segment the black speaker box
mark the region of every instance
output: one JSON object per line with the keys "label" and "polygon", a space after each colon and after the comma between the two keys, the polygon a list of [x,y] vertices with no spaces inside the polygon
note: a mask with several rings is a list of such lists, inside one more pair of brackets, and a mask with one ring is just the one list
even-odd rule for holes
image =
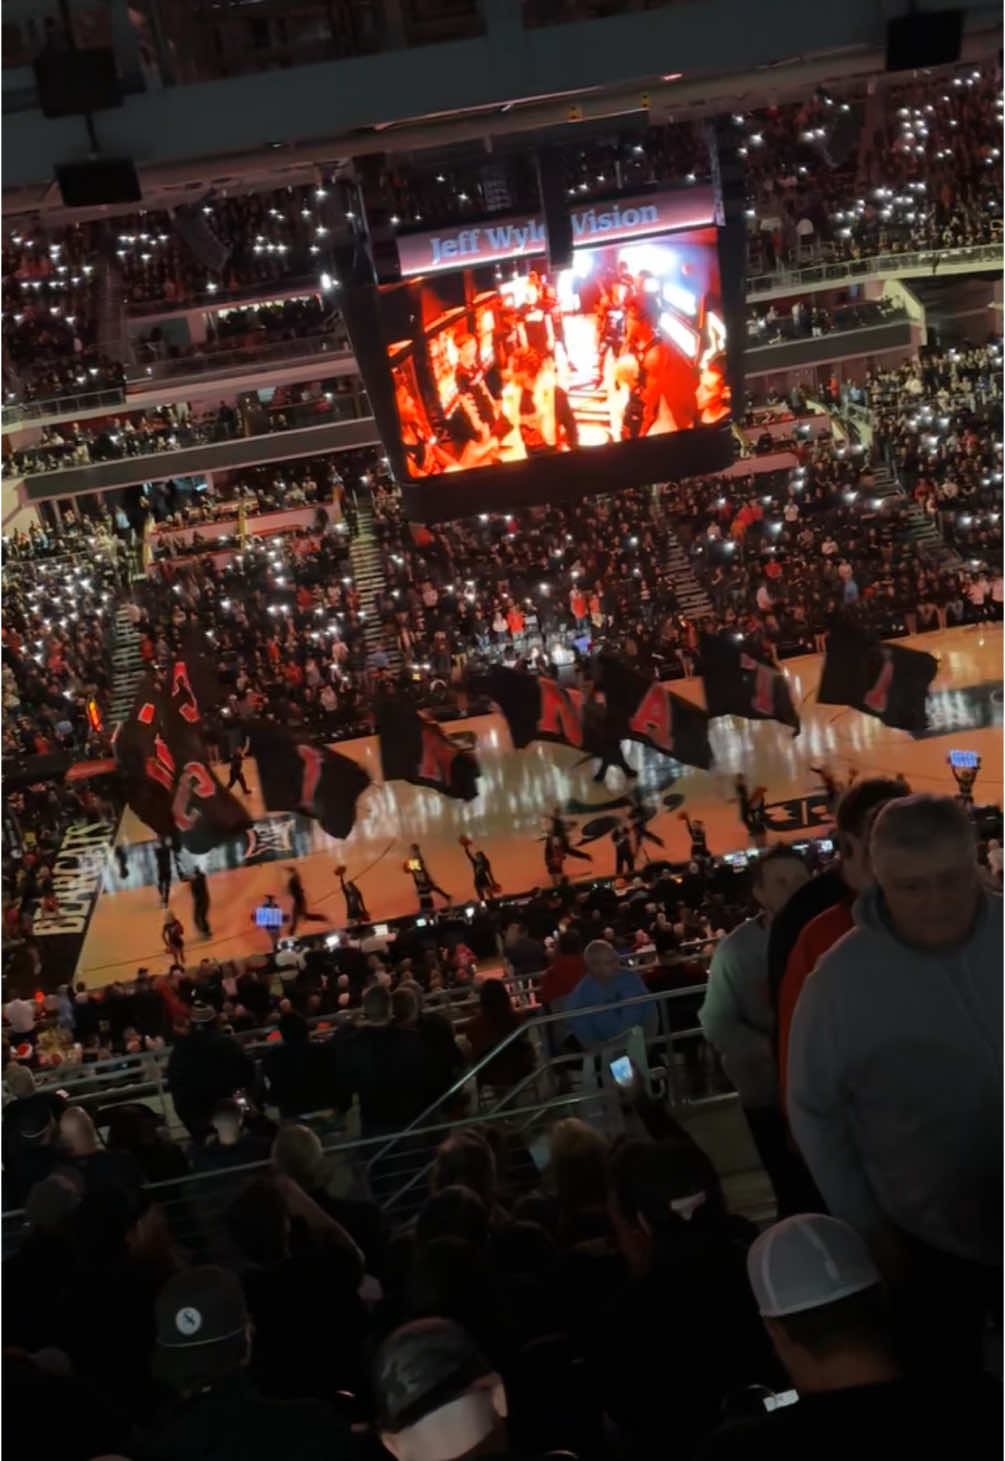
{"label": "black speaker box", "polygon": [[919,12],[891,20],[887,28],[886,69],[892,71],[923,69],[954,63],[960,59],[963,19],[962,10],[951,9],[937,12]]}
{"label": "black speaker box", "polygon": [[548,259],[551,270],[555,271],[571,267],[573,250],[573,235],[571,215],[565,190],[565,173],[560,153],[550,150],[542,150],[537,153],[538,181],[547,234]]}
{"label": "black speaker box", "polygon": [[56,177],[64,206],[74,207],[141,202],[142,194],[139,178],[134,164],[131,159],[102,158],[86,162],[64,164],[56,167]]}
{"label": "black speaker box", "polygon": [[122,106],[122,96],[117,75],[114,52],[110,47],[84,50],[43,50],[33,62],[42,113],[48,119],[95,112]]}

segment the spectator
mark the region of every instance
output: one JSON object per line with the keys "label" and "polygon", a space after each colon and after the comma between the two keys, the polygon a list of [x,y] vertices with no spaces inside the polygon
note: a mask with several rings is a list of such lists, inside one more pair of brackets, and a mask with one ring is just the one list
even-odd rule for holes
{"label": "spectator", "polygon": [[476,1064],[505,1041],[509,1042],[480,1069],[475,1077],[479,1088],[490,1087],[501,1093],[521,1084],[536,1067],[535,1054],[527,1033],[520,1033],[526,1019],[514,1009],[503,980],[497,978],[485,978],[478,988],[480,1013],[460,1027],[470,1047],[472,1061]]}
{"label": "spectator", "polygon": [[[596,939],[587,945],[584,954],[586,973],[570,996],[566,1007],[572,1017],[570,1024],[573,1032],[583,1047],[589,1050],[613,1041],[634,1027],[640,1027],[652,1038],[658,1027],[658,1011],[653,1003],[623,1005],[623,1001],[636,999],[648,993],[640,976],[622,965],[618,953],[606,940]],[[595,1005],[607,1008],[576,1016],[575,1012]]]}
{"label": "spectator", "polygon": [[297,1011],[289,1010],[280,1016],[278,1027],[281,1043],[272,1047],[263,1058],[263,1069],[271,1102],[279,1108],[280,1116],[285,1119],[330,1108],[337,1103],[330,1066],[329,1053],[324,1047],[312,1043],[308,1023]]}
{"label": "spectator", "polygon": [[[845,890],[839,900],[807,922],[794,941],[777,994],[777,1043],[780,1094],[784,1111],[791,1021],[803,986],[824,953],[855,925],[852,910],[857,897],[864,893],[872,878],[868,849],[872,820],[883,805],[908,793],[907,784],[901,780],[870,778],[858,782],[843,793],[836,810],[837,841],[840,860],[836,869]],[[797,893],[786,907],[786,914],[797,900]]]}
{"label": "spectator", "polygon": [[224,1097],[216,1103],[211,1116],[211,1130],[204,1144],[194,1151],[194,1167],[200,1171],[216,1171],[262,1163],[269,1159],[271,1148],[271,1131],[247,1130],[245,1122],[246,1104],[231,1097]]}
{"label": "spectator", "polygon": [[950,1389],[925,1387],[905,1378],[897,1359],[880,1275],[860,1234],[835,1218],[811,1214],[792,1217],[767,1230],[753,1243],[747,1259],[750,1281],[768,1336],[797,1393],[796,1403],[777,1405],[753,1419],[725,1426],[698,1449],[698,1461],[718,1461],[768,1454],[780,1461],[814,1455],[839,1457],[885,1434],[897,1434],[916,1454],[932,1454],[952,1446],[958,1430],[961,1403],[977,1426],[984,1415],[992,1428],[999,1423],[1000,1387],[988,1377]]}
{"label": "spectator", "polygon": [[222,1268],[205,1267],[182,1271],[165,1286],[157,1301],[156,1375],[176,1393],[174,1403],[154,1428],[143,1454],[153,1461],[176,1461],[181,1455],[213,1461],[229,1452],[252,1461],[272,1461],[278,1453],[297,1461],[327,1461],[352,1454],[350,1437],[328,1406],[312,1400],[287,1401],[267,1399],[253,1388],[245,1373],[251,1349],[251,1323],[239,1281]]}
{"label": "spectator", "polygon": [[[364,991],[362,1002],[363,1023],[338,1037],[335,1048],[336,1071],[344,1102],[355,1094],[359,1101],[361,1130],[365,1137],[400,1132],[424,1112],[429,1104],[429,1092],[433,1085],[425,1048],[417,1030],[396,1028],[391,1022],[391,999],[389,990],[383,985],[373,985]],[[387,1081],[387,1071],[395,1071],[395,1081]]]}
{"label": "spectator", "polygon": [[209,1134],[217,1101],[233,1097],[236,1092],[251,1089],[254,1083],[254,1067],[234,1039],[218,1028],[216,1013],[210,1005],[194,1004],[191,1010],[189,1030],[173,1046],[167,1067],[167,1081],[178,1116],[197,1142]]}
{"label": "spectator", "polygon": [[541,972],[546,968],[548,961],[546,950],[541,942],[529,935],[526,925],[518,921],[512,921],[506,929],[503,940],[503,954],[511,969],[514,976],[523,976]]}
{"label": "spectator", "polygon": [[[724,1396],[738,1384],[771,1374],[771,1366],[745,1277],[744,1256],[754,1231],[726,1213],[712,1166],[702,1152],[674,1141],[652,1142],[628,1141],[616,1152],[611,1170],[613,1224],[630,1277],[608,1308],[595,1314],[588,1343],[592,1378],[608,1412],[628,1438],[632,1455],[655,1455],[666,1427],[666,1377],[673,1375],[675,1446],[685,1455],[716,1420]],[[651,1337],[669,1311],[674,1314],[674,1325],[662,1329],[663,1343],[654,1347]],[[706,1358],[714,1347],[717,1362],[709,1366]]]}
{"label": "spectator", "polygon": [[423,990],[415,980],[402,980],[390,995],[394,1023],[397,1028],[416,1030],[423,1045],[430,1078],[430,1101],[443,1095],[461,1074],[466,1063],[464,1055],[457,1045],[451,1023],[441,1015],[423,1010]]}
{"label": "spectator", "polygon": [[845,790],[838,804],[842,816],[838,824],[838,861],[798,889],[773,919],[770,926],[767,955],[772,999],[777,1011],[780,990],[790,956],[803,929],[820,914],[847,899],[850,881],[846,881],[842,869],[845,859],[851,859],[850,879],[861,880],[860,865],[871,812],[885,801],[908,794],[907,784],[900,779],[869,778]]}
{"label": "spectator", "polygon": [[793,847],[779,846],[759,857],[753,867],[752,890],[761,911],[720,940],[712,957],[704,1002],[698,1018],[712,1047],[721,1055],[724,1069],[736,1087],[760,1160],[773,1185],[780,1215],[803,1210],[813,1191],[807,1191],[804,1172],[789,1150],[787,1132],[779,1101],[774,1020],[768,981],[767,950],[771,919],[809,879],[805,861]]}
{"label": "spectator", "polygon": [[904,1330],[927,1369],[942,1374],[977,1368],[982,1321],[1001,1269],[1001,903],[980,881],[972,825],[953,799],[917,795],[888,802],[874,819],[869,854],[877,882],[855,903],[855,929],[824,955],[800,996],[792,1027],[788,1065],[789,1113],[793,1133],[831,1212],[866,1236],[895,1288]]}
{"label": "spectator", "polygon": [[490,1456],[507,1454],[507,1402],[503,1382],[458,1324],[442,1318],[419,1319],[397,1329],[382,1345],[374,1361],[373,1386],[380,1439],[396,1461],[440,1461],[474,1452]]}

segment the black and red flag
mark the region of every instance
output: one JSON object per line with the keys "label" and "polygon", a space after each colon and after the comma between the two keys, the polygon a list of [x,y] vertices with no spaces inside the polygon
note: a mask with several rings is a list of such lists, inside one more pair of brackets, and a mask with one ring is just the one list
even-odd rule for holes
{"label": "black and red flag", "polygon": [[477,683],[498,705],[508,724],[514,747],[521,749],[536,740],[558,742],[586,750],[593,738],[589,714],[584,714],[586,698],[579,688],[560,686],[554,679],[496,665],[486,675],[478,677]]}
{"label": "black and red flag", "polygon": [[122,773],[127,804],[137,817],[153,830],[158,837],[169,837],[175,829],[172,808],[174,785],[174,759],[163,736],[165,709],[163,696],[150,673],[141,680],[128,716],[117,728],[113,736],[113,748],[116,761]]}
{"label": "black and red flag", "polygon": [[921,735],[927,728],[926,702],[930,685],[938,670],[938,661],[929,653],[879,641],[856,627],[846,626],[833,630],[829,637],[817,695],[818,703],[846,705],[879,719],[888,726]]}
{"label": "black and red flag", "polygon": [[452,798],[470,801],[477,797],[480,769],[476,756],[452,740],[437,722],[421,715],[411,706],[398,704],[383,708],[378,717],[378,735],[384,781],[401,780],[428,787]]}
{"label": "black and red flag", "polygon": [[688,765],[709,769],[713,759],[708,736],[709,714],[700,707],[672,693],[658,682],[648,681],[644,676],[617,660],[604,658],[599,661],[599,674],[608,713],[608,724],[617,738],[635,740]]}
{"label": "black and red flag", "polygon": [[270,810],[298,811],[317,820],[325,832],[338,840],[349,836],[355,821],[357,800],[371,783],[367,772],[352,759],[292,734],[286,727],[261,719],[247,721],[248,738],[256,762],[264,804]]}
{"label": "black and red flag", "polygon": [[187,851],[200,855],[244,832],[252,822],[242,804],[218,782],[206,759],[198,708],[186,679],[178,679],[173,672],[167,689],[161,690],[150,674],[141,681],[129,716],[118,729],[114,741],[116,758],[124,774],[127,801],[132,810],[161,838],[177,833]]}
{"label": "black and red flag", "polygon": [[753,653],[740,641],[728,634],[705,636],[701,642],[700,651],[707,709],[711,719],[728,714],[751,719],[773,719],[789,726],[799,735],[801,725],[786,677],[775,665]]}

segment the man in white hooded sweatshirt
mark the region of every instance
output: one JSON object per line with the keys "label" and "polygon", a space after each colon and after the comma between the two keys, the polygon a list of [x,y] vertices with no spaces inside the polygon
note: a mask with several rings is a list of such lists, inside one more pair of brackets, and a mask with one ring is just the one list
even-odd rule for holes
{"label": "man in white hooded sweatshirt", "polygon": [[800,995],[792,1025],[788,1062],[789,1116],[793,1134],[832,1215],[850,1223],[867,1238],[888,1280],[915,1360],[938,1370],[977,1363],[984,1318],[1001,1299],[1002,1177],[1002,899],[981,883],[972,823],[953,798],[914,795],[886,803],[871,828],[870,857],[876,882],[855,901],[855,927],[821,958]]}

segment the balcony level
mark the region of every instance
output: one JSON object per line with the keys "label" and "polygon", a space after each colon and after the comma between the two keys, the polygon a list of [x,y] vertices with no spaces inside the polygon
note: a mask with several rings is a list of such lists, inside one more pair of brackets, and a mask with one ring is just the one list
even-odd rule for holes
{"label": "balcony level", "polygon": [[24,505],[166,479],[254,465],[381,444],[373,416],[362,417],[303,428],[275,432],[270,435],[206,443],[177,450],[72,468],[16,479],[18,499]]}

